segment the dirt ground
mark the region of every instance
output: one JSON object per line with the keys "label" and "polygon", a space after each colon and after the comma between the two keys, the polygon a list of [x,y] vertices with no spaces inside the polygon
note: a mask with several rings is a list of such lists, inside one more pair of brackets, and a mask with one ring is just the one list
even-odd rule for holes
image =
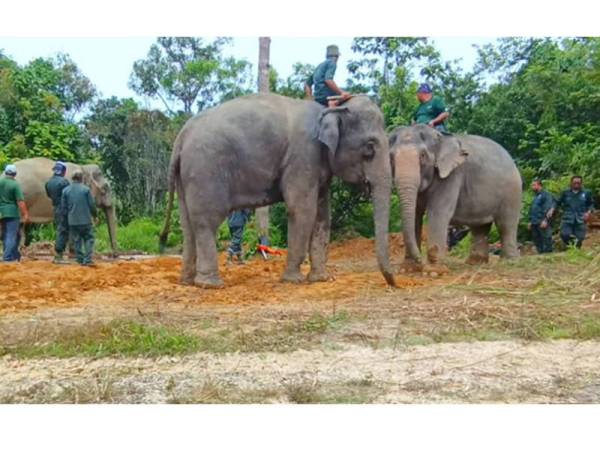
{"label": "dirt ground", "polygon": [[[600,314],[600,282],[588,286],[560,284],[566,295],[554,298],[539,281],[553,275],[504,265],[495,256],[487,266],[473,267],[451,258],[449,274],[433,278],[420,274],[396,275],[399,289],[389,289],[377,269],[372,240],[360,238],[331,245],[328,267],[333,279],[324,283],[291,285],[279,283],[286,256],[265,260],[255,258],[242,265],[228,265],[223,254],[219,265],[226,288],[209,291],[178,284],[181,263],[179,257],[123,257],[118,261],[101,260],[95,268],[52,264],[46,243],[29,252],[22,264],[0,265],[0,338],[7,347],[29,340],[44,342],[66,329],[82,328],[119,319],[151,321],[175,326],[201,335],[222,336],[234,329],[245,335],[263,338],[258,347],[222,352],[201,351],[193,354],[150,358],[141,356],[45,358],[22,358],[8,353],[0,359],[0,402],[236,402],[356,403],[433,402],[600,402],[600,343],[597,339],[563,340],[529,339],[545,330],[539,324],[548,317],[569,320],[574,310],[581,317]],[[272,341],[292,340],[290,329],[303,330],[292,346],[280,351],[281,341],[264,345],[265,334],[274,329]],[[392,253],[395,266],[402,260],[403,248],[401,236],[391,235]],[[316,314],[326,324],[316,332],[311,328]],[[511,333],[493,336],[488,331],[489,325]],[[591,248],[600,240],[597,234],[585,245]],[[538,295],[531,303],[524,301],[532,291]]]}

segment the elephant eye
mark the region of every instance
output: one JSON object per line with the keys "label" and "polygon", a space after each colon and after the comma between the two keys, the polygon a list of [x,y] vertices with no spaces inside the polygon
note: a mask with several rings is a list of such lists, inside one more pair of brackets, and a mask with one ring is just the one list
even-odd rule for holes
{"label": "elephant eye", "polygon": [[375,144],[372,142],[368,142],[366,145],[365,150],[363,154],[363,159],[367,161],[369,161],[373,159],[375,155]]}

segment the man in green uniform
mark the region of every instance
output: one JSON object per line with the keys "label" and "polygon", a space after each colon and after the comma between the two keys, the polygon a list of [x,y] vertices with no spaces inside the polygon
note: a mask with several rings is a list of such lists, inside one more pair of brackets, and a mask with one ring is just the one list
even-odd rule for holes
{"label": "man in green uniform", "polygon": [[[586,233],[586,223],[590,217],[591,210],[593,206],[593,200],[590,192],[584,191],[582,185],[583,181],[581,176],[572,176],[570,189],[564,190],[556,203],[556,208],[563,208],[563,214],[561,224],[561,238],[566,245],[571,244],[573,235],[575,238],[575,245],[580,248],[585,237]],[[549,213],[550,218],[554,212],[553,208]]]}
{"label": "man in green uniform", "polygon": [[18,248],[20,240],[20,224],[29,222],[29,214],[24,200],[24,196],[20,186],[15,178],[17,174],[16,166],[10,164],[5,167],[4,177],[0,178],[0,216],[1,236],[3,244],[3,262],[15,262],[20,260],[21,256]]}
{"label": "man in green uniform", "polygon": [[449,113],[443,100],[439,97],[434,97],[431,88],[428,83],[422,83],[417,90],[417,99],[419,100],[420,104],[413,116],[413,123],[420,124],[425,124],[444,133],[448,133],[445,123],[449,116]]}
{"label": "man in green uniform", "polygon": [[69,224],[69,232],[75,242],[77,262],[82,265],[87,266],[93,266],[92,258],[94,247],[94,237],[92,217],[96,217],[96,207],[95,202],[88,187],[82,184],[83,178],[83,172],[76,170],[71,177],[73,182],[62,191],[61,208],[64,222]]}
{"label": "man in green uniform", "polygon": [[[312,98],[323,106],[330,107],[334,107],[350,98],[351,95],[339,88],[333,79],[335,74],[338,59],[340,55],[337,45],[329,45],[326,51],[326,60],[317,66],[313,74],[310,75],[305,84],[305,91],[307,98]],[[341,96],[341,100],[334,100],[328,101],[326,97]],[[311,87],[314,85],[314,93]]]}
{"label": "man in green uniform", "polygon": [[532,182],[531,187],[535,194],[533,201],[530,208],[530,222],[528,227],[532,234],[532,238],[537,250],[539,254],[546,253],[551,253],[553,249],[552,234],[552,227],[550,226],[548,214],[554,206],[554,200],[551,194],[543,189],[543,185],[541,180],[537,179]]}
{"label": "man in green uniform", "polygon": [[70,184],[65,177],[66,171],[66,165],[58,160],[53,169],[53,175],[48,181],[45,186],[46,193],[52,202],[54,214],[54,221],[56,234],[55,249],[55,254],[54,263],[61,263],[64,261],[63,256],[69,237],[68,224],[63,221],[63,215],[61,211],[61,199],[63,190]]}

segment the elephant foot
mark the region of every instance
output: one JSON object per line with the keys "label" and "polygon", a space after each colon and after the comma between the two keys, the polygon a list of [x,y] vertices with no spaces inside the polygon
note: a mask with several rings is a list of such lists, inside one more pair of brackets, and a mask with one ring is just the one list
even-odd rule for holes
{"label": "elephant foot", "polygon": [[423,264],[420,262],[413,260],[405,260],[400,266],[399,271],[402,273],[412,273],[421,272],[423,269]]}
{"label": "elephant foot", "polygon": [[465,262],[467,264],[473,265],[484,264],[489,262],[489,255],[487,252],[485,255],[479,254],[470,254],[469,256]]}
{"label": "elephant foot", "polygon": [[195,271],[187,271],[183,270],[181,274],[180,279],[180,283],[184,285],[194,285],[194,283]]}
{"label": "elephant foot", "polygon": [[295,283],[301,283],[305,281],[305,278],[300,271],[294,271],[294,272],[286,270],[281,279],[282,282]]}
{"label": "elephant foot", "polygon": [[323,270],[324,271],[314,271],[314,272],[311,270],[308,275],[307,280],[310,282],[321,282],[332,281],[335,279],[332,275],[331,277],[328,272]]}
{"label": "elephant foot", "polygon": [[218,275],[207,275],[197,274],[193,280],[193,284],[198,287],[205,289],[219,289],[225,287],[223,282]]}
{"label": "elephant foot", "polygon": [[428,248],[427,257],[428,262],[432,265],[436,265],[443,255],[441,254],[439,246],[435,244]]}
{"label": "elephant foot", "polygon": [[447,266],[443,264],[427,264],[427,265],[423,267],[423,273],[430,276],[435,277],[445,274],[449,273],[449,270]]}
{"label": "elephant foot", "polygon": [[516,259],[520,257],[520,254],[518,250],[517,251],[507,252],[501,254],[502,257],[506,259]]}

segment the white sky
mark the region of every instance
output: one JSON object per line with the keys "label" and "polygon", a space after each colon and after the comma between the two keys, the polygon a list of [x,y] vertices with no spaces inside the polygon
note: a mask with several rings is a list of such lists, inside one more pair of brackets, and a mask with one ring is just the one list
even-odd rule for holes
{"label": "white sky", "polygon": [[[0,49],[20,64],[25,64],[35,58],[52,56],[60,52],[69,54],[82,71],[94,84],[103,96],[132,97],[140,99],[127,86],[134,61],[145,57],[156,37],[122,37],[116,38],[106,37],[32,38],[22,37],[16,38],[0,37]],[[317,37],[306,38],[284,37],[272,37],[270,50],[271,64],[283,79],[291,73],[292,65],[297,62],[317,64],[323,60],[326,46],[333,43],[340,47],[341,56],[335,79],[343,86],[347,78],[346,62],[353,57],[350,49],[352,37]],[[493,42],[493,38],[450,37],[432,39],[446,60],[461,58],[464,69],[470,69],[476,58],[476,51],[472,46]],[[258,37],[235,37],[231,46],[226,47],[224,54],[246,59],[253,64],[253,69],[257,71],[258,47]],[[159,103],[151,102],[152,105],[159,107]]]}

